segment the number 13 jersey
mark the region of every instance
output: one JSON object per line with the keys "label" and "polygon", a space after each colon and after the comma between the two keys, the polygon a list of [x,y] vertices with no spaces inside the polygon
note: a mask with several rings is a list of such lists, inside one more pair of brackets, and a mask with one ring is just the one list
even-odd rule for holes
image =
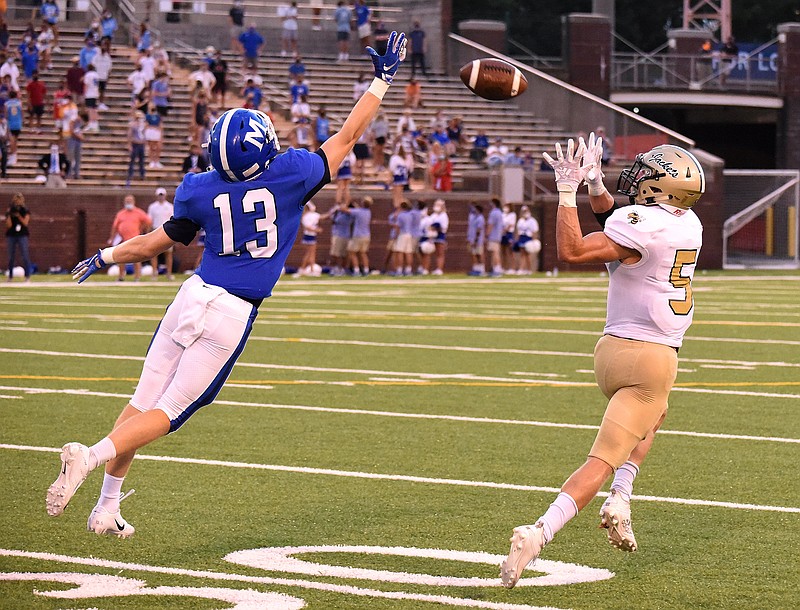
{"label": "number 13 jersey", "polygon": [[677,210],[673,212],[659,206],[629,205],[615,210],[605,223],[604,233],[616,243],[639,252],[642,257],[637,263],[628,265],[616,261],[606,264],[609,274],[609,286],[605,334],[662,344],[677,348],[681,346],[684,334],[691,324],[694,310],[691,283],[702,242],[702,225],[692,210]]}

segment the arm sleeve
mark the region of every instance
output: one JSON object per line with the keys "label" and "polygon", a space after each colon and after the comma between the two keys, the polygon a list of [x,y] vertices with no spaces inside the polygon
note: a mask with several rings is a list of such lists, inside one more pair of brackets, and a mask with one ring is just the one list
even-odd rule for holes
{"label": "arm sleeve", "polygon": [[596,213],[594,214],[597,220],[601,227],[605,227],[606,222],[611,215],[612,215],[615,210],[619,208],[618,204],[615,201],[611,208],[610,208],[604,212],[600,213]]}
{"label": "arm sleeve", "polygon": [[174,241],[179,242],[187,246],[192,242],[201,227],[188,218],[182,218],[176,219],[174,216],[164,223],[163,228],[167,235]]}

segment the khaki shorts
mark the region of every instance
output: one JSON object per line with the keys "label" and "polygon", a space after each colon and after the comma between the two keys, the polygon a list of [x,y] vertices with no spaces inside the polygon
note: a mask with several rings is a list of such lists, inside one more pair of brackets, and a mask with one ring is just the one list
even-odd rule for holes
{"label": "khaki shorts", "polygon": [[369,251],[370,241],[370,237],[355,237],[350,239],[347,245],[347,251],[350,252],[361,253],[365,253]]}
{"label": "khaki shorts", "polygon": [[676,350],[669,346],[648,342],[620,338],[605,334],[597,343],[594,352],[595,376],[601,390],[609,400],[601,425],[589,455],[602,460],[615,469],[628,460],[631,452],[655,425],[668,408],[668,397],[676,376],[678,360]]}
{"label": "khaki shorts", "polygon": [[345,257],[347,250],[347,246],[349,239],[344,237],[332,236],[331,238],[330,251],[330,255],[336,257]]}
{"label": "khaki shorts", "polygon": [[486,251],[490,253],[495,252],[499,252],[500,250],[500,242],[492,241],[488,241],[486,245]]}
{"label": "khaki shorts", "polygon": [[401,233],[394,242],[393,249],[394,252],[397,252],[409,254],[413,253],[414,249],[414,243],[413,236],[409,233]]}

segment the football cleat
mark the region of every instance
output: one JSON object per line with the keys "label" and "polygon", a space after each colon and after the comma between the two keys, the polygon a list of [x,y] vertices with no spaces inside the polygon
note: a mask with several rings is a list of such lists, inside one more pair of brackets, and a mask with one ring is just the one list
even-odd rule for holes
{"label": "football cleat", "polygon": [[84,481],[89,473],[89,448],[79,443],[74,442],[65,444],[62,448],[61,457],[62,466],[58,477],[48,490],[46,500],[46,508],[49,515],[54,517],[62,514],[74,494]]}
{"label": "football cleat", "polygon": [[600,527],[606,528],[609,542],[614,547],[626,552],[633,552],[637,550],[637,545],[631,523],[630,503],[625,501],[616,490],[612,489],[609,496],[602,506],[600,513],[601,520]]}
{"label": "football cleat", "polygon": [[[135,533],[135,528],[122,517],[119,510],[113,513],[101,506],[97,506],[92,510],[87,523],[87,530],[95,533],[99,535],[113,535],[122,538],[127,538],[131,536]],[[132,494],[136,490],[132,490],[120,496],[120,502]]]}
{"label": "football cleat", "polygon": [[545,544],[543,525],[540,521],[532,526],[528,525],[515,528],[510,539],[511,545],[508,557],[502,562],[500,576],[504,587],[511,589],[516,585],[524,569],[538,557]]}

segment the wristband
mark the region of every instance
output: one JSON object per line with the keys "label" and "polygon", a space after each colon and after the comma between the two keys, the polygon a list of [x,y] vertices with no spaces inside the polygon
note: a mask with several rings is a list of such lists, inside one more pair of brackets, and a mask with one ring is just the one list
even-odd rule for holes
{"label": "wristband", "polygon": [[376,77],[373,80],[367,91],[375,96],[380,100],[383,100],[384,95],[388,90],[390,84]]}
{"label": "wristband", "polygon": [[589,195],[594,196],[600,196],[607,192],[605,185],[601,181],[598,186],[588,181],[588,191]]}
{"label": "wristband", "polygon": [[559,191],[559,207],[577,208],[576,197],[576,193],[573,191]]}
{"label": "wristband", "polygon": [[101,250],[100,255],[101,261],[107,265],[112,264],[116,262],[114,259],[113,254],[116,246],[112,246]]}

